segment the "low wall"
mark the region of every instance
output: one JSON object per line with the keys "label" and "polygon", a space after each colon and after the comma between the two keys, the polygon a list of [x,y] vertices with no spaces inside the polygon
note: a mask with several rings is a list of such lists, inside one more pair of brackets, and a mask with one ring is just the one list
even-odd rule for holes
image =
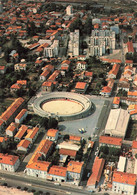
{"label": "low wall", "polygon": [[[51,117],[58,118],[59,121],[69,120],[73,120],[83,118],[91,114],[93,107],[93,105],[91,101],[86,97],[82,95],[74,93],[66,92],[51,92],[53,93],[44,94],[40,97],[35,100],[33,104],[33,108],[34,112],[42,117]],[[41,107],[42,104],[48,102],[52,100],[53,101],[55,99],[68,99],[73,100],[81,104],[83,104],[82,105],[84,109],[79,112],[80,113],[76,113],[69,115],[58,115],[54,113],[50,113],[43,110]]]}

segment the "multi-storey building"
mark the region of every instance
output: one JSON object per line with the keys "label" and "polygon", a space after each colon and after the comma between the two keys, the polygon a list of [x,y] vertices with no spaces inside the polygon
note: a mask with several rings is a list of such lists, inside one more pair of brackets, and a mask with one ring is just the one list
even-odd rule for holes
{"label": "multi-storey building", "polygon": [[89,39],[89,55],[94,56],[101,56],[105,54],[106,54],[107,51],[110,52],[115,49],[115,32],[110,30],[92,30],[91,37]]}
{"label": "multi-storey building", "polygon": [[57,57],[59,52],[59,40],[54,40],[53,44],[49,47],[44,48],[44,56],[47,57]]}
{"label": "multi-storey building", "polygon": [[70,38],[68,46],[68,55],[72,56],[70,57],[75,56],[79,56],[79,30],[75,30],[75,32],[70,32]]}

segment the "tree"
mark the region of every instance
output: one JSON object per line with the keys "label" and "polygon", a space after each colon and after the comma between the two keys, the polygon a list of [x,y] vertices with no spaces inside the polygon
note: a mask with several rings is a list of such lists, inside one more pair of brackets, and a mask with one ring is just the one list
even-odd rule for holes
{"label": "tree", "polygon": [[48,128],[57,128],[58,124],[58,120],[52,117],[49,117],[48,122]]}
{"label": "tree", "polygon": [[120,154],[120,149],[112,147],[110,147],[109,149],[109,153],[112,157],[112,155],[115,156],[119,156]]}
{"label": "tree", "polygon": [[39,123],[41,127],[47,128],[48,126],[48,118],[44,117],[42,117]]}
{"label": "tree", "polygon": [[101,146],[100,148],[100,152],[102,152],[107,155],[109,153],[109,149],[108,146]]}
{"label": "tree", "polygon": [[137,154],[136,152],[135,157],[137,160]]}
{"label": "tree", "polygon": [[87,49],[88,47],[87,42],[85,41],[83,41],[81,47],[83,49]]}
{"label": "tree", "polygon": [[57,150],[56,150],[53,155],[52,158],[52,162],[54,165],[58,165],[60,157],[59,151]]}
{"label": "tree", "polygon": [[65,134],[63,138],[63,140],[69,140],[69,135],[67,134]]}
{"label": "tree", "polygon": [[81,33],[82,27],[82,20],[81,22],[80,18],[78,18],[73,22],[72,22],[69,28],[71,32],[73,32],[77,29],[79,29]]}
{"label": "tree", "polygon": [[89,16],[88,18],[87,18],[82,31],[84,34],[89,35],[91,34],[91,30],[93,29],[92,20]]}

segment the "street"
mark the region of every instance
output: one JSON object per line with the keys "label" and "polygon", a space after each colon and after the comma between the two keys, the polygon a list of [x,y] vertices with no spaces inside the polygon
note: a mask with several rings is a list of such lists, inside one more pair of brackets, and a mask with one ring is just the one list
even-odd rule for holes
{"label": "street", "polygon": [[65,183],[60,186],[55,185],[53,182],[49,182],[43,179],[33,178],[35,177],[29,177],[25,175],[24,174],[20,175],[16,173],[7,173],[3,171],[3,173],[1,170],[0,175],[0,179],[1,183],[6,183],[10,186],[17,187],[19,188],[19,186],[23,189],[25,187],[27,187],[30,191],[33,190],[38,191],[49,192],[55,195],[55,194],[59,195],[66,194],[66,192],[69,192],[74,195],[80,194],[83,195],[89,194],[89,192],[85,190],[80,187],[73,187],[68,184],[65,184]]}

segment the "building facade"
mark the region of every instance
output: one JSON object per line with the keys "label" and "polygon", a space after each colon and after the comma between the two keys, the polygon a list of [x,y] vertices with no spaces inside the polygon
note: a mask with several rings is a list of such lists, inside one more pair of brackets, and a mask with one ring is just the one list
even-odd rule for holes
{"label": "building facade", "polygon": [[89,55],[94,56],[100,56],[105,55],[107,51],[110,52],[115,49],[115,32],[110,30],[92,30],[91,37],[89,39]]}

